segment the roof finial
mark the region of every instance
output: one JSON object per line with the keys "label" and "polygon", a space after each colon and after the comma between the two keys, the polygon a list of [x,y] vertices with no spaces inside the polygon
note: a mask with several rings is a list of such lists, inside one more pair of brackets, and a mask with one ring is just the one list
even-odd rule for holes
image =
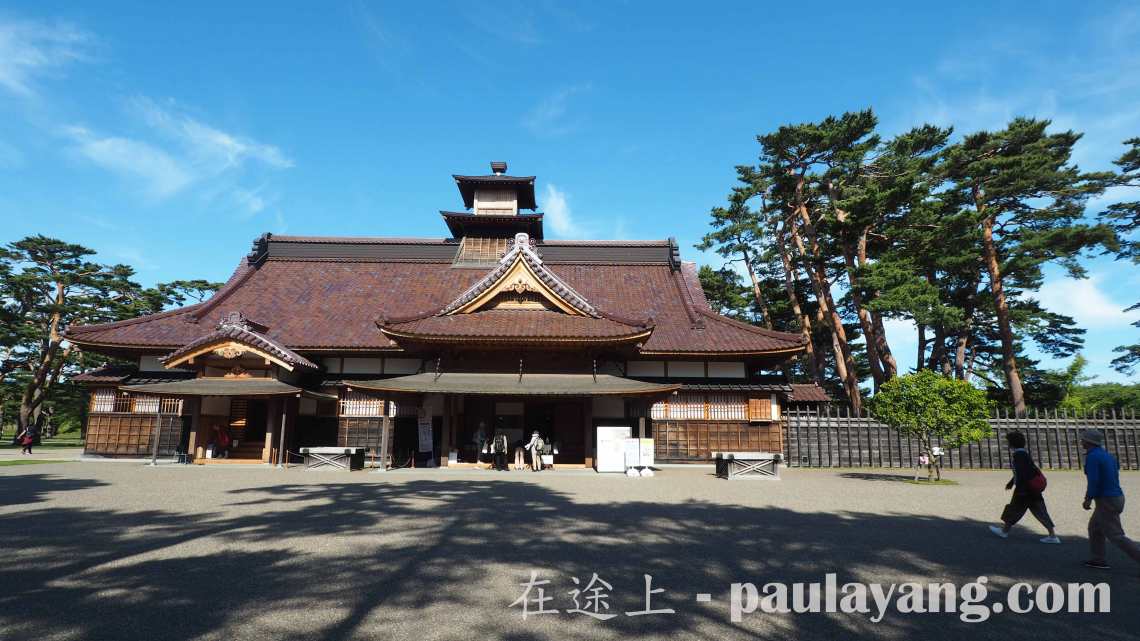
{"label": "roof finial", "polygon": [[507,163],[504,161],[491,161],[490,164],[491,170],[494,175],[504,175],[507,170]]}

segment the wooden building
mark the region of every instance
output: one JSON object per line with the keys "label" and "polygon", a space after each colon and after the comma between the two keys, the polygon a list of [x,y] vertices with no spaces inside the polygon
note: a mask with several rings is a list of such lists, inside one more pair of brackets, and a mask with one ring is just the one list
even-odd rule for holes
{"label": "wooden building", "polygon": [[[85,373],[78,378],[92,388],[86,447],[89,454],[131,456],[185,452],[197,462],[206,462],[206,447],[216,430],[228,430],[236,442],[230,460],[276,462],[286,452],[308,445],[368,446],[395,464],[471,464],[478,458],[476,435],[502,431],[514,441],[537,430],[559,446],[555,465],[592,466],[596,425],[630,425],[634,434],[654,438],[658,461],[705,461],[716,450],[782,450],[779,413],[792,399],[792,386],[774,371],[805,348],[799,335],[771,331],[716,315],[704,297],[694,264],[682,261],[676,241],[571,241],[543,239],[543,214],[535,212],[535,178],[506,175],[506,163],[493,163],[491,175],[454,176],[465,209],[440,212],[449,233],[447,238],[317,237],[262,235],[221,290],[201,304],[120,322],[71,328],[67,338],[82,348],[132,363]],[[430,424],[433,454],[416,454]]]}

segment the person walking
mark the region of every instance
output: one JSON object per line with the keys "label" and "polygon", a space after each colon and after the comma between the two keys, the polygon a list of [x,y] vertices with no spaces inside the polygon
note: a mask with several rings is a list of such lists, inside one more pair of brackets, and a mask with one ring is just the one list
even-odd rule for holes
{"label": "person walking", "polygon": [[1088,524],[1088,529],[1091,558],[1084,562],[1085,566],[1097,569],[1109,569],[1106,557],[1106,539],[1110,541],[1136,562],[1140,564],[1140,547],[1125,535],[1120,517],[1125,505],[1125,498],[1119,483],[1119,463],[1104,447],[1104,434],[1098,429],[1088,429],[1081,432],[1081,443],[1086,451],[1085,474],[1087,478],[1087,488],[1082,509],[1093,511]]}
{"label": "person walking", "polygon": [[991,525],[989,530],[1002,539],[1008,538],[1011,528],[1019,522],[1027,510],[1047,529],[1048,535],[1040,539],[1040,543],[1051,544],[1062,543],[1055,533],[1055,526],[1047,510],[1043,494],[1045,478],[1026,449],[1026,438],[1021,432],[1012,432],[1005,435],[1010,452],[1010,458],[1013,477],[1006,485],[1006,489],[1014,489],[1010,501],[1003,510],[1001,517],[1002,526]]}
{"label": "person walking", "polygon": [[21,453],[31,455],[35,439],[34,433],[31,427],[28,427],[21,432],[18,436],[19,441],[22,446]]}

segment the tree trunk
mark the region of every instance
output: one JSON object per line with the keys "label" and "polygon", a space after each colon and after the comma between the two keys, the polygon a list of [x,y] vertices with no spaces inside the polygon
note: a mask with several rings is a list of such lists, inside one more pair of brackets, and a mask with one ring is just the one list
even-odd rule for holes
{"label": "tree trunk", "polygon": [[751,282],[755,301],[763,316],[763,323],[766,328],[770,330],[774,330],[770,310],[763,295],[752,261],[750,253],[745,249],[741,249],[742,259],[746,267],[747,272]]}
{"label": "tree trunk", "polygon": [[825,269],[825,260],[809,213],[801,195],[798,195],[797,212],[811,248],[810,256],[804,252],[803,244],[796,229],[792,230],[793,239],[797,240],[797,245],[807,264],[807,271],[814,288],[821,311],[830,324],[837,348],[837,368],[847,393],[852,411],[857,413],[861,411],[861,397],[856,365],[852,356],[841,318],[835,307]]}
{"label": "tree trunk", "polygon": [[795,287],[797,276],[795,268],[788,250],[785,238],[785,230],[781,225],[774,235],[776,239],[785,277],[785,290],[794,314],[799,321],[801,333],[805,340],[806,346],[806,351],[814,380],[819,385],[823,385],[822,369],[820,359],[814,347],[813,336],[811,321],[807,314],[803,312]]}
{"label": "tree trunk", "polygon": [[935,334],[932,342],[931,351],[927,366],[929,369],[937,371],[941,366],[946,354],[946,337],[944,325],[935,326]]}
{"label": "tree trunk", "polygon": [[[827,301],[823,296],[823,289],[820,285],[818,272],[811,265],[811,259],[806,250],[797,228],[793,226],[791,230],[792,238],[799,254],[804,261],[808,278],[817,297],[816,322],[820,327],[829,327],[829,318]],[[830,339],[835,361],[836,374],[850,397],[848,385],[848,373],[847,362],[843,355],[842,347],[835,337],[835,333],[833,329],[828,332]],[[823,377],[822,367],[820,377]]]}
{"label": "tree trunk", "polygon": [[1018,417],[1024,416],[1026,411],[1023,389],[1016,363],[1013,334],[1011,327],[1008,306],[1004,294],[1002,276],[993,237],[993,218],[985,213],[984,205],[978,204],[979,211],[982,215],[982,225],[983,255],[990,278],[991,290],[994,300],[1001,342],[1003,366],[1006,376],[1011,402]]}
{"label": "tree trunk", "polygon": [[[889,380],[897,375],[898,366],[889,345],[881,315],[877,312],[870,311],[877,350],[884,374],[884,380]],[[867,235],[870,230],[865,228],[859,239],[857,257],[860,270],[867,267]]]}
{"label": "tree trunk", "polygon": [[55,356],[62,341],[60,326],[62,319],[61,311],[65,301],[65,288],[63,282],[57,278],[55,285],[54,306],[55,310],[50,319],[46,338],[42,341],[39,361],[34,368],[32,378],[28,382],[22,395],[20,409],[17,418],[19,431],[34,426],[47,391],[49,376],[53,368]]}
{"label": "tree trunk", "polygon": [[927,341],[926,336],[926,326],[921,323],[917,323],[917,350],[915,371],[919,371],[923,369],[925,365],[925,354]]}
{"label": "tree trunk", "polygon": [[[850,294],[856,310],[864,337],[868,361],[873,381],[874,391],[877,392],[885,379],[878,347],[877,333],[872,321],[870,313],[864,306],[856,264],[855,249],[849,239],[844,239],[842,247],[850,289]],[[861,236],[865,238],[866,232]]]}
{"label": "tree trunk", "polygon": [[877,312],[871,312],[872,321],[875,327],[878,352],[883,366],[885,380],[889,380],[897,376],[898,367],[897,362],[893,355],[888,342],[885,329],[881,315]]}

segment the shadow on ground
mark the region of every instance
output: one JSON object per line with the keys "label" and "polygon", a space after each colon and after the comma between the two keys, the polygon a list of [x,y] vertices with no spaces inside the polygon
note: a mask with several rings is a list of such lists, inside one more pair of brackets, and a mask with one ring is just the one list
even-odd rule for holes
{"label": "shadow on ground", "polygon": [[[840,477],[846,479],[870,481],[901,482],[913,481],[915,477],[911,474],[878,473],[858,472],[839,473]],[[925,480],[925,475],[920,477]]]}
{"label": "shadow on ground", "polygon": [[[653,636],[659,638],[890,638],[957,639],[969,635],[1006,640],[1094,638],[1110,641],[1133,639],[1138,617],[1135,591],[1114,593],[1114,613],[1106,615],[997,616],[978,627],[961,623],[955,615],[891,616],[877,626],[856,615],[755,616],[738,625],[729,622],[726,591],[733,581],[820,581],[824,572],[839,571],[839,581],[891,581],[914,577],[964,582],[983,574],[1033,582],[1089,580],[1080,570],[1028,565],[1012,551],[1004,558],[982,544],[980,523],[927,516],[851,512],[832,514],[696,502],[585,502],[535,483],[460,479],[369,483],[286,484],[230,490],[216,513],[186,517],[176,509],[135,511],[37,507],[0,515],[0,539],[10,552],[0,557],[0,618],[7,626],[6,638],[161,639],[249,638],[254,632],[240,627],[251,612],[275,622],[263,637],[341,639],[379,637],[545,639]],[[613,585],[612,612],[635,611],[643,606],[645,573],[668,592],[654,596],[654,607],[673,607],[675,616],[618,617],[603,623],[563,614],[524,622],[509,605],[532,568],[554,580],[555,607],[566,608],[571,575],[586,581],[594,571]],[[80,489],[86,483],[28,474],[4,478],[5,490],[34,496]],[[337,551],[338,540],[375,532],[369,555]],[[315,548],[285,549],[280,542],[313,537]],[[716,606],[696,604],[695,593],[713,593]]]}

